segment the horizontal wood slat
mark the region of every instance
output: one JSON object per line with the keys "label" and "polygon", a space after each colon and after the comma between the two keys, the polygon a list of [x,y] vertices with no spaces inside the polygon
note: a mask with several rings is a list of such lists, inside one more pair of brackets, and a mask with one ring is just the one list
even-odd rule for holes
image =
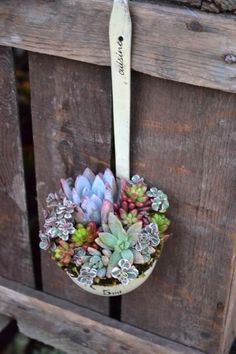
{"label": "horizontal wood slat", "polygon": [[[133,49],[132,68],[137,71],[158,77],[232,92],[236,92],[236,64],[233,57],[227,57],[229,61],[225,61],[225,56],[233,54],[236,56],[236,34],[235,17],[222,15],[217,16],[186,8],[182,8],[135,2],[131,2],[130,6],[133,23]],[[100,65],[109,65],[108,26],[112,0],[86,0],[55,2],[39,2],[34,0],[29,3],[13,1],[0,3],[0,44],[8,46],[17,47],[36,52],[54,55]]]}
{"label": "horizontal wood slat", "polygon": [[70,354],[97,354],[102,353],[119,354],[200,354],[200,352],[137,329],[93,312],[43,293],[33,290],[19,284],[0,278],[0,313],[4,313],[17,320],[17,324],[21,332],[30,337],[46,343],[64,351]]}
{"label": "horizontal wood slat", "polygon": [[202,10],[216,13],[225,12],[230,12],[235,13],[236,9],[236,0],[130,0],[133,1],[138,1],[148,3],[152,2],[153,3],[161,3],[165,4],[168,3],[180,5],[180,4],[188,6],[197,8]]}

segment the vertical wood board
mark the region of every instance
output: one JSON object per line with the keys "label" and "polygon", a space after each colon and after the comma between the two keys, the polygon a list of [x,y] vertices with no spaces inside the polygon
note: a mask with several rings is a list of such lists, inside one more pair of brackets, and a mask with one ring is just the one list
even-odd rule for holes
{"label": "vertical wood board", "polygon": [[[45,199],[50,192],[59,191],[59,178],[73,177],[82,172],[87,165],[96,172],[103,170],[110,164],[111,154],[111,85],[110,73],[108,69],[50,56],[30,53],[30,75],[32,95],[31,99],[36,163],[37,188],[40,218],[42,218],[42,209],[45,205]],[[109,304],[107,299],[94,296],[80,290],[58,266],[51,260],[46,252],[42,252],[43,287],[44,291],[106,314],[108,313]]]}
{"label": "vertical wood board", "polygon": [[25,195],[24,175],[21,143],[18,116],[15,78],[12,48],[8,48],[0,47],[0,198],[1,202],[0,213],[0,275],[10,279],[30,286],[34,286],[34,281],[28,223],[27,211]]}
{"label": "vertical wood board", "polygon": [[222,337],[223,329],[234,265],[236,235],[235,231],[236,191],[235,186],[236,150],[236,102],[235,95],[152,78],[135,72],[132,78],[131,158],[131,172],[144,176],[151,185],[155,185],[164,190],[169,196],[171,206],[169,214],[172,220],[171,232],[173,236],[164,249],[162,257],[150,279],[136,291],[122,298],[122,320],[142,328],[212,354],[218,353]]}

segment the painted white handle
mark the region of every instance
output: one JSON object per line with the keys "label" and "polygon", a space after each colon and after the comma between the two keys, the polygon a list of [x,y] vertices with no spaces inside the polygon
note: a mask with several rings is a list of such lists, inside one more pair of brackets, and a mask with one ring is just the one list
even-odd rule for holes
{"label": "painted white handle", "polygon": [[114,135],[115,143],[115,153],[116,173],[117,177],[128,179],[130,178],[130,106],[131,64],[131,20],[129,11],[128,0],[114,0],[110,21],[109,31],[111,60],[112,78],[113,106]]}

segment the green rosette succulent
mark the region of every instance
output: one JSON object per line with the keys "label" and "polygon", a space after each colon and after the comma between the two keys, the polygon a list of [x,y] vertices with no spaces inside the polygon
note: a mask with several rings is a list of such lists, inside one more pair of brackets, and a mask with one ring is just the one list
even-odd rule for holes
{"label": "green rosette succulent", "polygon": [[108,219],[108,224],[110,232],[100,232],[98,237],[95,241],[101,248],[111,250],[112,252],[109,260],[108,267],[112,268],[117,265],[120,260],[124,259],[128,260],[131,264],[134,262],[134,254],[132,250],[137,243],[139,239],[138,237],[141,232],[142,228],[142,223],[138,222],[134,224],[126,231],[124,229],[119,219],[114,214],[110,213]]}
{"label": "green rosette succulent", "polygon": [[170,220],[164,215],[163,214],[153,213],[150,218],[151,222],[157,225],[158,227],[158,229],[161,234],[165,232],[168,228],[170,224]]}
{"label": "green rosette succulent", "polygon": [[57,262],[60,267],[67,266],[71,261],[74,254],[73,245],[61,240],[60,240],[52,252],[52,259],[53,259]]}
{"label": "green rosette succulent", "polygon": [[94,222],[90,222],[87,226],[81,225],[83,224],[78,224],[75,226],[75,230],[71,237],[72,242],[79,246],[83,246],[85,244],[89,244],[93,243],[96,236],[96,232],[97,230],[96,225]]}

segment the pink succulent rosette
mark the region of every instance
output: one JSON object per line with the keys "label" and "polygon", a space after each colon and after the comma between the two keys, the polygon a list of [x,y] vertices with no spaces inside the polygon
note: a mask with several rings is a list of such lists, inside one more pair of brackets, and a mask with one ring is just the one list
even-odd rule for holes
{"label": "pink succulent rosette", "polygon": [[46,202],[47,206],[44,212],[44,226],[39,235],[40,239],[40,248],[49,251],[53,260],[81,285],[89,287],[96,285],[111,285],[121,284],[125,286],[142,275],[160,256],[163,244],[168,237],[166,232],[170,222],[165,214],[169,206],[167,195],[155,186],[149,189],[143,178],[136,175],[128,181],[115,178],[110,169],[106,169],[104,173],[95,174],[87,167],[84,172],[75,179],[61,180],[61,188],[59,192],[48,196]]}

